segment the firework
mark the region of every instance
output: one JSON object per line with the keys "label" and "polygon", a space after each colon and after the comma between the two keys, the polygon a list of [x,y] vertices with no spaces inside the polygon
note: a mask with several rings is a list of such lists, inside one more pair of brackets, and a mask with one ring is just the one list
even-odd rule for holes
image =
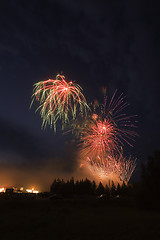
{"label": "firework", "polygon": [[104,182],[110,181],[110,180],[115,182],[116,183],[122,184],[124,182],[127,184],[129,181],[135,169],[136,165],[136,159],[132,159],[131,156],[129,158],[123,157],[122,153],[119,153],[121,154],[114,156],[108,155],[107,154],[105,158],[100,158],[99,156],[91,159],[88,157],[86,160],[85,164],[87,168],[91,171],[93,175],[101,181],[106,181]]}
{"label": "firework", "polygon": [[104,179],[113,180],[120,183],[124,182],[128,182],[136,166],[136,160],[132,160],[130,156],[129,158],[123,157],[121,150],[125,143],[133,147],[133,142],[138,134],[135,132],[136,124],[134,117],[137,115],[129,116],[123,111],[130,105],[125,101],[126,97],[122,94],[118,97],[116,97],[117,89],[109,102],[106,93],[106,88],[103,89],[104,97],[104,104],[100,104],[96,99],[89,107],[87,104],[84,96],[82,93],[82,88],[77,84],[71,81],[67,82],[64,76],[58,74],[55,79],[50,79],[45,81],[39,82],[34,85],[34,92],[32,96],[32,105],[34,101],[38,101],[39,105],[36,111],[40,110],[40,114],[43,120],[42,127],[46,127],[47,124],[56,129],[57,122],[60,121],[62,125],[62,130],[68,124],[70,128],[67,132],[71,131],[77,135],[80,140],[80,157],[83,165],[87,166],[93,174],[102,180]]}
{"label": "firework", "polygon": [[[80,138],[82,143],[85,142],[89,149],[89,141],[90,143],[90,149],[95,147],[95,143],[94,138],[97,142],[99,135],[99,141],[103,144],[101,148],[106,151],[104,148],[104,138],[105,140],[105,145],[108,151],[112,150],[117,151],[126,143],[133,147],[133,142],[135,141],[135,137],[138,135],[135,130],[136,126],[136,122],[135,119],[136,115],[129,116],[124,112],[125,108],[129,105],[125,100],[125,96],[122,94],[116,98],[116,90],[109,102],[107,97],[105,97],[104,104],[100,104],[96,98],[93,103],[89,105],[90,108],[85,117],[79,116],[70,124],[71,130],[76,136]],[[86,144],[82,144],[85,148],[86,148]],[[102,138],[102,130],[103,132],[103,141]],[[106,134],[106,140],[105,137],[105,132]],[[96,132],[98,134],[95,134],[95,130]],[[85,140],[88,139],[88,141]],[[106,127],[106,132],[105,130]],[[108,140],[108,145],[107,143]]]}
{"label": "firework", "polygon": [[33,99],[31,104],[31,106],[36,99],[40,104],[40,106],[36,110],[40,110],[40,114],[43,120],[42,126],[44,127],[48,124],[52,127],[53,125],[55,130],[56,128],[56,124],[58,120],[61,120],[62,124],[62,128],[63,127],[71,120],[69,119],[75,119],[77,115],[77,112],[82,115],[85,115],[88,109],[89,108],[87,104],[84,96],[82,93],[82,88],[77,84],[71,81],[70,82],[66,82],[64,76],[58,74],[55,80],[51,79],[44,81],[36,83],[34,89],[34,93],[32,96]]}
{"label": "firework", "polygon": [[113,161],[107,157],[108,158],[100,158],[98,155],[98,157],[93,159],[87,158],[86,163],[86,167],[91,171],[93,175],[101,181],[106,181],[111,179],[111,177],[113,174],[115,166]]}
{"label": "firework", "polygon": [[131,155],[128,159],[121,154],[119,155],[121,156],[117,156],[119,157],[115,159],[115,172],[120,181],[127,183],[128,183],[135,169],[136,165],[136,159],[132,159],[131,157]]}
{"label": "firework", "polygon": [[92,119],[96,117],[96,119],[99,119],[103,121],[108,119],[111,121],[115,128],[117,139],[119,143],[120,146],[124,145],[124,142],[131,146],[133,146],[131,142],[135,141],[134,139],[137,135],[137,134],[134,129],[136,128],[136,123],[135,119],[136,115],[128,116],[127,115],[124,111],[129,105],[126,101],[126,96],[123,95],[123,93],[118,97],[116,97],[117,90],[116,90],[113,95],[110,101],[108,101],[108,97],[106,95],[104,99],[104,104],[97,104],[97,101],[93,103],[93,107]]}
{"label": "firework", "polygon": [[135,121],[132,121],[133,116],[128,116],[122,112],[129,104],[124,101],[125,97],[122,93],[117,99],[115,98],[116,92],[115,92],[112,97],[111,101],[107,105],[107,97],[105,97],[105,102],[102,106],[96,101],[92,105],[92,111],[89,112],[85,121],[85,125],[83,124],[80,132],[81,136],[80,136],[82,144],[81,145],[83,155],[91,158],[95,156],[99,156],[103,158],[107,151],[110,153],[114,152],[120,152],[120,148],[124,145],[124,141],[125,142],[132,146],[131,141],[134,141],[135,136],[138,134],[133,130],[136,126],[135,125]]}
{"label": "firework", "polygon": [[106,155],[106,152],[112,152],[112,151],[117,149],[116,129],[115,128],[111,121],[108,119],[109,120],[99,121],[93,121],[87,126],[85,130],[82,134],[81,140],[82,142],[82,146],[81,155],[83,158],[88,157],[91,159],[96,157],[97,156],[101,157],[99,158],[104,158],[104,155]]}

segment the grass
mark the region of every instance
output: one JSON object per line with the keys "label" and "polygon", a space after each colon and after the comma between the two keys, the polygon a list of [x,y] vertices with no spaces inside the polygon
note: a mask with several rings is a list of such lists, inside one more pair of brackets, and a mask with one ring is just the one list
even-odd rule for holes
{"label": "grass", "polygon": [[48,200],[0,200],[0,240],[16,239],[25,240],[23,239],[30,240],[52,239],[59,240],[59,239],[66,240],[86,240],[103,239],[107,240],[114,239],[118,240],[147,239],[160,239],[160,212],[146,211],[139,210],[134,208],[109,204],[107,202],[95,201],[90,201],[58,200],[54,201]]}

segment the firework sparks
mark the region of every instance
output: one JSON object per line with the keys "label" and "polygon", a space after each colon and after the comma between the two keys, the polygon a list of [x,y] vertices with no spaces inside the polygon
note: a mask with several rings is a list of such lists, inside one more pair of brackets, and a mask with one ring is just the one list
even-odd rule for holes
{"label": "firework sparks", "polygon": [[35,100],[39,101],[40,105],[37,109],[38,111],[40,108],[40,114],[43,120],[42,126],[44,127],[48,124],[52,127],[53,125],[55,130],[56,128],[56,124],[58,120],[62,120],[62,129],[70,120],[71,119],[75,119],[77,114],[77,112],[82,115],[85,115],[88,109],[89,108],[87,104],[84,96],[82,93],[82,88],[77,84],[71,81],[70,82],[66,82],[64,76],[58,74],[55,80],[51,79],[44,81],[36,83],[34,89],[34,94],[32,95],[33,101],[32,99],[31,107]]}
{"label": "firework sparks", "polygon": [[97,158],[93,159],[87,158],[86,165],[90,171],[91,171],[93,175],[99,179],[101,180],[99,181],[103,181],[111,179],[111,175],[113,174],[115,166],[113,161],[111,159],[107,158],[105,159],[101,158],[98,156]]}
{"label": "firework sparks", "polygon": [[81,166],[87,166],[93,174],[102,180],[105,179],[113,180],[120,183],[124,182],[128,183],[133,172],[136,166],[136,160],[132,160],[130,156],[129,158],[123,157],[121,150],[125,143],[131,146],[137,134],[134,130],[136,126],[136,122],[133,118],[137,115],[128,116],[123,112],[129,105],[126,101],[123,94],[116,98],[117,89],[109,102],[106,93],[106,88],[103,90],[104,96],[104,104],[101,104],[95,99],[90,108],[87,104],[84,96],[82,93],[82,88],[77,84],[71,81],[67,82],[64,76],[58,74],[55,80],[51,79],[36,83],[33,92],[31,106],[35,100],[40,104],[36,111],[40,110],[40,114],[43,120],[42,127],[46,127],[47,124],[54,127],[54,130],[56,130],[57,121],[61,121],[62,125],[62,130],[68,122],[71,126],[72,130],[68,130],[75,133],[80,139],[81,145],[80,143],[81,148],[80,152],[82,161]]}
{"label": "firework sparks", "polygon": [[116,173],[119,179],[123,182],[128,183],[135,169],[137,164],[136,163],[136,159],[132,159],[131,157],[131,155],[128,159],[121,154],[119,154],[121,155],[117,157],[119,158],[115,158]]}
{"label": "firework sparks", "polygon": [[[117,151],[126,143],[133,147],[133,143],[138,135],[135,130],[136,126],[136,122],[135,119],[136,115],[131,116],[127,116],[127,114],[123,111],[129,104],[125,101],[125,97],[122,93],[117,99],[116,96],[116,90],[112,97],[110,103],[105,96],[104,104],[100,104],[96,99],[90,106],[90,110],[85,117],[81,116],[76,118],[71,124],[72,132],[81,139],[81,142],[85,142],[86,138],[98,139],[97,137],[102,140],[102,134],[103,136],[103,141],[100,142],[103,144],[103,150],[104,148],[104,144],[105,132],[106,134],[106,138],[105,145],[108,151],[110,151],[112,145],[112,149]],[[90,147],[95,147],[94,141],[89,141],[94,145]],[[107,145],[107,139],[112,140],[112,144],[110,140]],[[105,130],[105,126],[107,130],[102,133],[102,130]],[[85,149],[87,144],[84,144]],[[94,134],[96,130],[97,134]],[[99,135],[98,133],[99,130]]]}
{"label": "firework sparks", "polygon": [[129,105],[126,101],[126,96],[123,95],[123,93],[118,97],[116,99],[116,96],[117,90],[116,90],[113,95],[110,101],[108,101],[108,97],[106,95],[104,99],[104,104],[101,105],[94,102],[93,105],[93,113],[92,118],[94,118],[96,113],[97,118],[102,120],[102,121],[110,119],[115,128],[117,139],[118,140],[120,145],[124,145],[123,142],[127,143],[131,146],[133,146],[131,142],[135,141],[134,138],[138,135],[134,130],[136,127],[136,121],[133,119],[137,116],[135,115],[131,116],[127,116],[127,115],[124,111]]}
{"label": "firework sparks", "polygon": [[81,154],[84,158],[87,156],[91,159],[95,157],[96,156],[100,156],[98,157],[103,158],[107,151],[108,152],[112,152],[112,151],[117,149],[116,135],[115,128],[111,121],[108,119],[109,120],[104,120],[104,122],[100,121],[92,121],[86,128],[82,135],[81,140],[83,142],[82,147]]}
{"label": "firework sparks", "polygon": [[[93,113],[88,116],[88,121],[86,126],[83,125],[83,129],[81,129],[81,134],[82,150],[81,152],[83,157],[87,156],[92,159],[95,156],[99,156],[103,158],[107,151],[110,155],[112,152],[120,152],[120,149],[125,142],[132,146],[128,140],[135,140],[133,139],[137,134],[133,131],[129,129],[136,126],[131,122],[131,117],[120,113],[128,104],[127,103],[123,103],[123,99],[122,94],[118,99],[114,100],[115,96],[115,92],[107,108],[106,100],[105,98],[105,104],[102,107],[98,104],[93,104]],[[98,106],[98,110],[97,107],[95,107]]]}
{"label": "firework sparks", "polygon": [[121,151],[123,147],[125,142],[131,146],[133,145],[131,143],[138,134],[134,131],[136,121],[132,121],[134,116],[127,116],[123,111],[129,104],[125,101],[125,97],[122,93],[117,99],[116,96],[116,90],[112,97],[110,102],[107,101],[107,97],[105,95],[105,100],[103,105],[99,104],[96,99],[92,105],[92,112],[89,112],[87,119],[87,124],[82,127],[80,136],[81,140],[81,144],[80,155],[82,161],[86,162],[86,165],[94,175],[98,177],[100,180],[105,179],[111,179],[117,182],[128,182],[136,166],[136,160],[131,160],[131,157],[128,159],[124,157]]}
{"label": "firework sparks", "polygon": [[107,156],[104,158],[100,158],[99,156],[91,159],[89,157],[87,158],[85,163],[86,166],[92,173],[96,178],[100,179],[100,181],[108,181],[110,180],[115,182],[116,183],[122,184],[124,182],[127,184],[129,181],[134,170],[135,170],[136,164],[136,159],[132,159],[131,156],[128,159],[121,154],[114,156],[105,155]]}

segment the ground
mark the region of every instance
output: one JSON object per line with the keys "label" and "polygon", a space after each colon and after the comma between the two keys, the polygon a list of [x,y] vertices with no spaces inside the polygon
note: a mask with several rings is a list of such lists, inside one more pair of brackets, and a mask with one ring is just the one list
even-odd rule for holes
{"label": "ground", "polygon": [[16,239],[25,240],[51,239],[60,240],[58,239],[67,240],[85,240],[103,239],[107,240],[114,239],[118,240],[147,239],[160,239],[160,212],[153,211],[139,210],[135,208],[127,206],[120,206],[116,204],[111,204],[106,201],[97,200],[93,201],[87,200],[83,201],[58,199],[60,200],[0,200],[0,240]]}

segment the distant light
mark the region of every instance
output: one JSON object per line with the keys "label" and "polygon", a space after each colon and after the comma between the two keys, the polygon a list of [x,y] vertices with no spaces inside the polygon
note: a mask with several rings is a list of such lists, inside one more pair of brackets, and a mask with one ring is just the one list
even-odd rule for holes
{"label": "distant light", "polygon": [[34,188],[30,189],[26,189],[26,192],[29,193],[39,193],[39,191],[34,189]]}
{"label": "distant light", "polygon": [[32,190],[30,189],[26,189],[26,192],[31,193],[32,193]]}
{"label": "distant light", "polygon": [[40,191],[34,190],[33,193],[38,193]]}
{"label": "distant light", "polygon": [[3,188],[0,188],[0,192],[5,192],[4,186]]}

